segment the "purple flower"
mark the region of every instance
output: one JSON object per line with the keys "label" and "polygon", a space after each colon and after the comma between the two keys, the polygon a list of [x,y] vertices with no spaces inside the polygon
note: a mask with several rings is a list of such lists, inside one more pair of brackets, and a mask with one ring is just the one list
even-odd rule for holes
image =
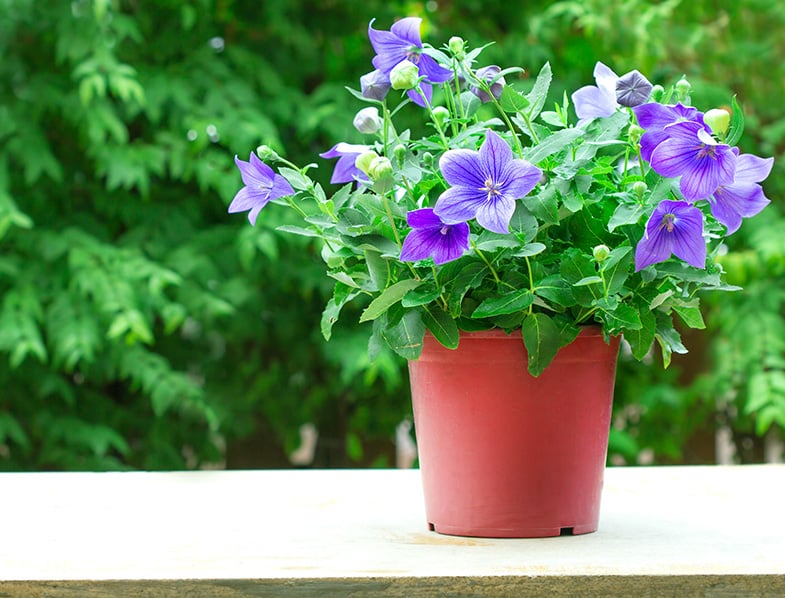
{"label": "purple flower", "polygon": [[429,207],[408,212],[407,217],[407,222],[412,229],[403,242],[400,260],[406,262],[420,261],[433,256],[434,263],[438,265],[454,260],[462,256],[469,248],[469,225],[465,222],[447,224]]}
{"label": "purple flower", "polygon": [[769,174],[773,164],[773,158],[764,159],[751,154],[743,154],[737,156],[735,175],[732,184],[720,185],[709,199],[711,212],[714,217],[727,228],[727,234],[731,234],[737,231],[741,224],[742,218],[754,216],[771,202],[764,194],[760,184]]}
{"label": "purple flower", "polygon": [[666,130],[668,126],[682,122],[697,122],[703,125],[703,115],[696,108],[684,106],[680,103],[673,105],[664,105],[654,102],[633,107],[638,123],[646,131],[641,139],[641,154],[645,161],[649,161],[654,148],[668,137]]}
{"label": "purple flower", "polygon": [[337,144],[326,152],[319,154],[320,157],[328,159],[339,158],[335,166],[330,182],[336,184],[350,182],[357,180],[367,180],[367,176],[355,166],[356,157],[370,149],[367,146],[344,143]]}
{"label": "purple flower", "polygon": [[663,177],[681,177],[679,187],[686,201],[695,201],[710,197],[719,187],[733,182],[736,165],[736,156],[729,145],[717,143],[701,123],[690,121],[667,126],[667,138],[654,148],[650,161],[652,169]]}
{"label": "purple flower", "polygon": [[606,117],[612,115],[618,107],[616,92],[616,85],[619,78],[614,71],[601,62],[597,62],[593,73],[597,86],[585,86],[575,91],[571,96],[577,115],[581,121],[587,120],[597,117]]}
{"label": "purple flower", "polygon": [[391,86],[388,75],[377,69],[360,77],[361,93],[363,97],[380,101],[385,98]]}
{"label": "purple flower", "polygon": [[633,107],[645,103],[648,99],[653,87],[646,77],[642,75],[639,71],[634,70],[625,74],[616,81],[615,88],[615,94],[617,102],[622,106],[629,107]]}
{"label": "purple flower", "polygon": [[[496,76],[501,72],[501,67],[494,65],[479,68],[475,73],[477,78],[485,81],[490,84],[490,91],[497,100],[501,97],[502,92],[506,82],[503,76],[498,78],[495,82],[491,83]],[[491,101],[491,96],[484,90],[476,86],[470,86],[470,91],[481,100],[481,102],[486,103]]]}
{"label": "purple flower", "polygon": [[655,209],[647,223],[645,235],[638,244],[635,253],[636,272],[652,264],[667,260],[672,254],[697,268],[705,269],[706,253],[706,246],[703,236],[703,215],[699,209],[688,203],[681,201],[663,200]]}
{"label": "purple flower", "polygon": [[527,161],[513,158],[512,150],[498,134],[489,130],[479,151],[463,149],[449,150],[442,155],[439,165],[444,178],[452,186],[442,193],[435,204],[434,212],[447,223],[465,222],[475,217],[479,224],[488,230],[504,234],[509,232],[509,224],[515,209],[515,201],[527,195],[536,185],[542,174],[541,170]]}
{"label": "purple flower", "polygon": [[233,213],[249,211],[248,216],[250,223],[254,226],[260,210],[270,201],[285,196],[294,194],[293,187],[280,175],[275,173],[269,166],[265,164],[252,152],[247,163],[235,156],[235,163],[240,171],[244,186],[238,191],[229,206],[228,213]]}
{"label": "purple flower", "polygon": [[[432,92],[430,83],[442,83],[454,77],[452,71],[441,66],[431,57],[421,51],[423,47],[419,32],[422,19],[414,17],[408,17],[395,22],[389,31],[378,30],[372,29],[373,19],[369,25],[368,35],[376,55],[372,61],[374,67],[388,77],[393,68],[404,60],[408,60],[418,66],[420,75],[425,77],[425,81],[420,84],[420,88],[426,96],[429,103]],[[424,107],[425,103],[415,88],[406,92],[412,101]]]}

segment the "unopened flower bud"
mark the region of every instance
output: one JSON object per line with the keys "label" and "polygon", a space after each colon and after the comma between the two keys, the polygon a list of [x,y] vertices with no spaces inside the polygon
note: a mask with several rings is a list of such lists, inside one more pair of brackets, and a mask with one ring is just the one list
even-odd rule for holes
{"label": "unopened flower bud", "polygon": [[369,175],[369,168],[374,159],[380,157],[373,151],[366,151],[366,152],[359,154],[355,160],[355,167],[367,175]]}
{"label": "unopened flower bud", "polygon": [[637,142],[641,137],[645,131],[643,128],[635,124],[631,124],[628,129],[628,137],[631,142]]}
{"label": "unopened flower bud", "polygon": [[273,149],[266,145],[259,145],[256,150],[257,155],[262,162],[275,162],[279,160],[280,156]]}
{"label": "unopened flower bud", "polygon": [[399,164],[403,165],[407,151],[406,145],[401,144],[397,144],[393,149],[393,154]]}
{"label": "unopened flower bud", "polygon": [[593,250],[593,256],[596,262],[600,263],[607,259],[611,252],[609,248],[606,245],[602,244],[594,247]]}
{"label": "unopened flower bud", "polygon": [[646,183],[642,181],[636,181],[632,186],[632,191],[640,201],[649,188]]}
{"label": "unopened flower bud", "polygon": [[649,97],[653,87],[646,77],[642,75],[639,71],[633,70],[620,77],[616,82],[615,88],[616,100],[621,106],[630,107],[634,107],[645,103]]}
{"label": "unopened flower bud", "polygon": [[689,95],[691,89],[691,85],[686,78],[682,78],[676,83],[675,88],[678,96],[680,100],[686,99]]}
{"label": "unopened flower bud", "polygon": [[718,135],[723,135],[727,132],[730,122],[731,115],[727,110],[719,108],[721,109],[711,109],[704,113],[704,123],[711,128],[714,133]]}
{"label": "unopened flower bud", "polygon": [[363,97],[380,101],[384,99],[390,88],[390,82],[388,77],[381,71],[377,69],[360,77],[361,91]]}
{"label": "unopened flower bud", "polygon": [[419,69],[416,64],[408,60],[403,60],[396,65],[391,71],[389,75],[392,88],[396,90],[408,90],[416,87],[419,76]]}
{"label": "unopened flower bud", "polygon": [[464,58],[465,54],[465,43],[462,37],[454,36],[449,39],[448,43],[448,47],[450,51],[454,56],[460,60]]}
{"label": "unopened flower bud", "polygon": [[437,106],[432,109],[434,119],[435,119],[439,126],[443,128],[446,120],[449,116],[449,110],[442,106]]}
{"label": "unopened flower bud", "polygon": [[354,127],[361,133],[368,134],[375,134],[381,127],[381,119],[377,108],[373,107],[368,107],[360,110],[355,116],[353,122]]}
{"label": "unopened flower bud", "polygon": [[427,168],[433,167],[432,166],[434,161],[434,157],[430,152],[426,152],[422,155],[422,159],[423,165]]}
{"label": "unopened flower bud", "polygon": [[653,102],[659,102],[662,98],[664,94],[664,88],[660,85],[654,85],[652,88],[649,99]]}
{"label": "unopened flower bud", "polygon": [[370,163],[367,173],[370,178],[375,181],[383,179],[392,175],[393,171],[393,167],[391,162],[387,157],[381,156],[373,159]]}

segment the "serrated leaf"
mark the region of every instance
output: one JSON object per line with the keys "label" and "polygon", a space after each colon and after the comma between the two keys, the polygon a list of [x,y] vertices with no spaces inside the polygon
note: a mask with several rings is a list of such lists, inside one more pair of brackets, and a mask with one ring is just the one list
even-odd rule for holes
{"label": "serrated leaf", "polygon": [[546,62],[541,69],[538,75],[534,85],[527,97],[531,106],[528,112],[529,119],[533,120],[539,115],[546,101],[552,78],[552,72],[550,64]]}
{"label": "serrated leaf", "polygon": [[398,282],[385,289],[379,296],[374,299],[362,313],[359,321],[364,322],[376,319],[382,314],[386,312],[390,307],[399,302],[410,291],[422,284],[422,281],[411,279],[407,279]]}
{"label": "serrated leaf", "polygon": [[533,163],[538,163],[550,156],[562,150],[584,135],[586,131],[576,128],[569,128],[557,132],[541,140],[539,144],[533,146],[525,153],[524,158]]}
{"label": "serrated leaf", "polygon": [[525,95],[517,91],[510,85],[506,85],[503,89],[499,101],[504,111],[513,113],[520,112],[527,108],[531,104]]}

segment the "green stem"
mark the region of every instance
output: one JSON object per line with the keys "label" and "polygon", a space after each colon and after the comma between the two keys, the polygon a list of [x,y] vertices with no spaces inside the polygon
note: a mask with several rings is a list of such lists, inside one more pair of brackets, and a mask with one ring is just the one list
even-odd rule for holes
{"label": "green stem", "polygon": [[486,257],[482,251],[478,248],[474,242],[471,242],[471,245],[475,252],[481,259],[486,265],[489,269],[496,283],[502,282],[497,273],[493,267],[491,263]]}
{"label": "green stem", "polygon": [[[511,131],[516,148],[516,151],[519,157],[523,157],[523,148],[521,144],[512,122],[504,109],[491,91],[489,86],[486,91],[505,122],[509,130]],[[534,139],[535,136],[532,131],[532,136]]]}
{"label": "green stem", "polygon": [[431,119],[439,135],[445,150],[449,150],[449,144],[441,125],[433,113],[432,106],[427,97],[424,93],[419,85],[415,88],[425,104]]}
{"label": "green stem", "polygon": [[[524,259],[527,267],[529,280],[529,288],[533,296],[535,289],[533,278],[533,273],[530,260],[527,255]],[[533,311],[533,302],[528,308],[528,315],[532,315]]]}

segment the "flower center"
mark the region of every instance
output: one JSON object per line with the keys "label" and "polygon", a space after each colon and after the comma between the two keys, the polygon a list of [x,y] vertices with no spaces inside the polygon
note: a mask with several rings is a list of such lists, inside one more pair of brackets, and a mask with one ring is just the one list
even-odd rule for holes
{"label": "flower center", "polygon": [[417,46],[411,46],[406,53],[406,60],[410,61],[416,65],[419,65],[421,55],[420,50]]}
{"label": "flower center", "polygon": [[446,225],[446,224],[441,227],[440,232],[441,235],[447,235],[449,231],[449,225]]}
{"label": "flower center", "polygon": [[493,181],[490,177],[485,181],[485,185],[481,190],[487,193],[487,199],[488,201],[492,200],[496,196],[501,195],[501,184]]}
{"label": "flower center", "polygon": [[676,220],[676,215],[672,213],[669,213],[664,215],[661,222],[660,229],[665,229],[669,233],[673,233],[674,227]]}
{"label": "flower center", "polygon": [[698,151],[697,158],[701,159],[702,158],[709,158],[716,159],[717,155],[716,146],[705,144],[703,144]]}

